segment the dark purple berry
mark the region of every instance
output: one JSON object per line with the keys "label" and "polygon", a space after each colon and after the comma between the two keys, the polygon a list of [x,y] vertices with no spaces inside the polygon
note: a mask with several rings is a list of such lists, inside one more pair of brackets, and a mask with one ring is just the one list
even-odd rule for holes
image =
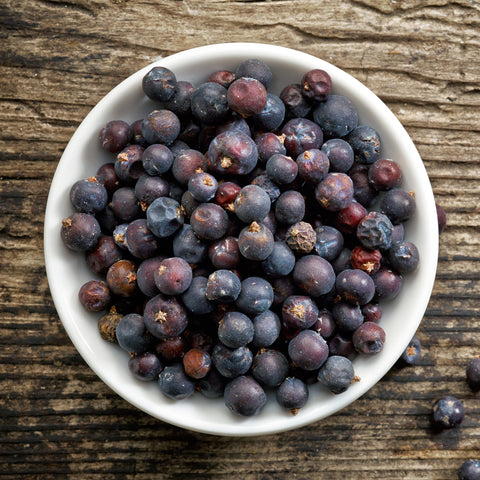
{"label": "dark purple berry", "polygon": [[446,213],[442,206],[436,203],[436,208],[438,224],[439,233],[442,233],[446,227],[447,221]]}
{"label": "dark purple berry", "polygon": [[282,307],[282,318],[285,325],[292,329],[307,329],[314,325],[318,317],[319,310],[314,301],[309,296],[295,295],[291,295],[284,300]]}
{"label": "dark purple berry", "polygon": [[271,285],[268,281],[261,277],[252,276],[245,279],[241,282],[241,290],[235,303],[237,308],[248,315],[255,315],[268,310],[271,306],[273,302],[273,290]]}
{"label": "dark purple berry", "polygon": [[241,255],[250,260],[259,261],[263,261],[272,253],[274,246],[274,238],[272,232],[264,225],[260,223],[260,224],[254,221],[250,225],[243,228],[240,233],[238,239],[238,244]]}
{"label": "dark purple berry", "polygon": [[395,188],[385,192],[380,201],[379,207],[381,212],[387,216],[391,220],[392,224],[398,224],[406,221],[413,215],[416,209],[416,202],[412,193],[399,188]]}
{"label": "dark purple berry", "polygon": [[158,241],[149,228],[148,228],[146,219],[137,219],[128,224],[125,234],[125,242],[128,250],[133,256],[141,259],[145,259],[153,256],[157,253],[158,247]]}
{"label": "dark purple berry", "polygon": [[183,119],[187,118],[191,111],[191,98],[195,89],[195,88],[190,82],[184,81],[177,81],[175,86],[175,90],[173,95],[166,101],[162,101],[162,108],[163,108],[172,112],[180,118]]}
{"label": "dark purple berry", "polygon": [[475,392],[480,391],[480,356],[469,361],[466,368],[466,376],[467,382],[472,390]]}
{"label": "dark purple berry", "polygon": [[161,256],[155,256],[157,257],[148,258],[142,261],[139,265],[137,271],[137,285],[139,289],[144,295],[148,297],[152,297],[160,293],[155,283],[154,278],[154,272],[159,268],[160,264],[165,258]]}
{"label": "dark purple berry", "polygon": [[171,169],[171,171],[176,181],[183,186],[187,186],[189,180],[194,174],[208,169],[208,163],[205,157],[201,152],[194,149],[185,149],[175,156]]}
{"label": "dark purple berry", "polygon": [[371,206],[378,193],[368,179],[368,165],[365,165],[357,163],[347,172],[352,180],[354,188],[354,199],[358,201],[362,205],[367,208]]}
{"label": "dark purple berry", "polygon": [[341,172],[346,173],[352,166],[354,162],[354,153],[352,148],[349,143],[342,139],[336,138],[332,138],[323,143],[321,150],[327,157],[329,161],[329,167],[331,172]]}
{"label": "dark purple berry", "polygon": [[365,164],[371,164],[380,158],[382,146],[379,135],[375,129],[369,126],[361,125],[353,129],[345,138],[347,142],[351,145],[358,163]]}
{"label": "dark purple berry", "polygon": [[255,177],[251,182],[251,184],[257,186],[261,188],[266,192],[270,199],[272,203],[279,197],[281,193],[280,189],[277,184],[275,184],[266,174],[262,174]]}
{"label": "dark purple berry", "polygon": [[365,322],[357,328],[353,333],[352,340],[354,346],[357,352],[364,354],[370,355],[379,353],[383,348],[385,340],[385,332],[381,326],[372,322]]}
{"label": "dark purple berry", "polygon": [[288,353],[290,358],[295,365],[303,370],[312,371],[319,369],[327,359],[329,354],[329,349],[326,341],[316,332],[312,330],[301,330],[288,344]]}
{"label": "dark purple berry", "polygon": [[325,386],[336,395],[342,393],[348,389],[353,381],[355,376],[353,364],[349,359],[343,356],[331,355],[326,361],[320,369],[318,373],[318,381]]}
{"label": "dark purple berry", "polygon": [[289,362],[283,353],[277,350],[271,349],[262,349],[254,356],[252,364],[252,375],[262,386],[269,387],[275,387],[281,384],[287,376],[289,371]]}
{"label": "dark purple berry", "polygon": [[228,236],[212,242],[208,250],[208,253],[210,260],[215,268],[220,269],[231,269],[235,268],[240,264],[241,256],[238,245],[238,239],[232,236]]}
{"label": "dark purple berry", "polygon": [[92,215],[80,212],[77,212],[62,220],[61,227],[61,237],[65,245],[70,249],[76,251],[87,251],[93,249],[96,245],[101,234],[100,226],[96,218]]}
{"label": "dark purple berry", "polygon": [[191,102],[191,108],[193,116],[199,123],[207,125],[219,125],[226,119],[229,112],[230,111],[227,100],[227,89],[223,86],[215,82],[207,82],[198,86],[192,95]]}
{"label": "dark purple berry", "polygon": [[180,400],[191,396],[195,391],[195,382],[189,377],[186,374],[182,364],[179,363],[166,366],[160,374],[159,376],[158,383],[160,390],[163,394],[169,398],[176,400]]}
{"label": "dark purple berry", "polygon": [[156,144],[158,143],[168,145],[172,144],[177,138],[180,132],[181,127],[179,118],[172,112],[168,110],[155,110],[147,115],[142,124],[142,135],[149,144]]}
{"label": "dark purple berry", "polygon": [[305,213],[305,200],[301,193],[294,190],[289,190],[282,193],[275,203],[274,207],[275,209],[275,217],[278,222],[283,224],[290,225],[303,220]]}
{"label": "dark purple berry", "polygon": [[383,310],[380,304],[375,302],[371,302],[361,307],[361,308],[365,321],[370,321],[376,323],[378,323],[382,317],[383,314]]}
{"label": "dark purple berry", "polygon": [[145,352],[152,346],[152,338],[145,326],[144,320],[142,316],[135,313],[131,313],[122,317],[117,326],[115,331],[117,340],[120,347],[130,353],[140,354]]}
{"label": "dark purple berry", "polygon": [[241,77],[234,81],[229,87],[227,91],[227,101],[230,108],[234,111],[245,117],[260,113],[266,105],[267,99],[267,92],[265,86],[256,79],[247,77]]}
{"label": "dark purple berry", "polygon": [[102,183],[98,181],[96,177],[91,177],[89,178],[76,181],[72,186],[70,190],[70,199],[73,206],[77,211],[90,214],[94,214],[104,209],[107,204],[108,198],[108,194],[106,189]]}
{"label": "dark purple berry", "polygon": [[156,380],[163,368],[163,365],[159,358],[154,353],[146,352],[141,354],[133,356],[129,359],[128,366],[131,373],[138,379],[144,381],[149,381]]}
{"label": "dark purple berry", "polygon": [[278,241],[275,242],[271,253],[262,263],[262,270],[268,275],[272,277],[279,277],[287,275],[292,272],[295,265],[295,256],[291,249],[283,242]]}
{"label": "dark purple berry", "polygon": [[303,180],[316,184],[323,180],[329,170],[329,160],[326,154],[322,151],[318,149],[310,149],[303,152],[295,159],[298,167],[298,176]]}
{"label": "dark purple berry", "polygon": [[277,154],[286,154],[286,150],[283,142],[283,138],[271,132],[264,132],[256,137],[255,140],[258,152],[258,160],[261,165],[265,165],[267,161],[272,155]]}
{"label": "dark purple berry", "polygon": [[204,172],[198,172],[191,177],[188,182],[188,190],[192,195],[195,200],[199,202],[206,202],[212,199],[215,195],[218,187],[218,183],[214,176]]}
{"label": "dark purple berry", "polygon": [[145,210],[156,198],[169,196],[170,191],[170,185],[168,181],[161,177],[157,176],[152,176],[148,174],[143,174],[137,181],[134,188],[135,194],[140,203],[143,210]]}
{"label": "dark purple berry", "polygon": [[291,118],[299,118],[308,116],[311,110],[312,106],[312,102],[303,95],[303,90],[300,84],[291,84],[283,88],[280,94],[281,99],[285,105],[286,109],[286,114]]}
{"label": "dark purple berry", "polygon": [[131,139],[132,132],[129,124],[121,120],[114,120],[109,122],[100,130],[99,139],[103,149],[112,153],[117,153],[123,149]]}
{"label": "dark purple berry", "polygon": [[278,315],[270,310],[267,310],[253,317],[254,335],[252,343],[257,347],[269,347],[280,337],[281,325]]}
{"label": "dark purple berry", "polygon": [[284,276],[286,277],[275,278],[271,280],[272,287],[274,292],[274,298],[273,305],[277,307],[281,306],[285,300],[296,292],[296,288],[290,276]]}
{"label": "dark purple berry", "polygon": [[186,291],[190,286],[192,279],[192,271],[191,267],[183,258],[177,257],[171,257],[163,260],[154,272],[154,280],[157,287],[160,292],[166,295],[179,295]]}
{"label": "dark purple berry", "polygon": [[98,169],[95,176],[98,181],[103,184],[110,198],[112,196],[114,191],[120,187],[120,181],[117,176],[115,172],[115,167],[113,162],[108,162],[101,165]]}
{"label": "dark purple berry", "polygon": [[215,308],[214,304],[208,299],[206,294],[207,286],[207,278],[202,276],[197,276],[192,278],[189,288],[183,293],[182,298],[183,305],[185,306],[188,311],[194,314],[199,315],[207,314],[213,312]]}
{"label": "dark purple berry", "polygon": [[86,310],[90,312],[98,312],[107,309],[111,302],[111,294],[106,282],[99,280],[90,280],[82,285],[78,293],[79,301]]}
{"label": "dark purple berry", "polygon": [[335,284],[335,273],[330,263],[322,257],[315,255],[307,255],[297,260],[293,273],[293,280],[305,293],[313,297],[318,297],[331,291]]}
{"label": "dark purple berry", "polygon": [[287,377],[276,390],[276,399],[279,405],[286,409],[290,410],[295,415],[299,409],[306,405],[309,395],[308,387],[301,379],[293,377]]}
{"label": "dark purple berry", "polygon": [[87,265],[92,272],[99,274],[105,274],[109,267],[115,262],[122,259],[123,255],[121,249],[116,244],[112,236],[106,235],[101,235],[98,240],[96,246],[92,249],[86,252],[85,257]]}
{"label": "dark purple berry", "polygon": [[142,163],[145,170],[149,175],[160,175],[168,171],[171,167],[174,160],[174,156],[171,150],[166,145],[160,144],[153,144],[144,149],[142,156]]}
{"label": "dark purple berry", "polygon": [[329,347],[330,355],[339,355],[347,357],[351,356],[355,353],[355,349],[350,335],[341,332],[337,332],[329,339],[328,343]]}
{"label": "dark purple berry", "polygon": [[319,149],[323,142],[323,133],[320,127],[312,121],[304,118],[295,118],[288,121],[283,127],[281,132],[285,137],[284,143],[288,154],[295,158],[306,150],[314,148],[315,149]]}
{"label": "dark purple berry", "polygon": [[228,216],[224,209],[218,205],[211,203],[202,203],[193,212],[190,219],[190,223],[195,233],[199,238],[207,240],[216,240],[221,238],[226,234],[229,223]]}
{"label": "dark purple berry", "polygon": [[260,385],[253,378],[242,375],[228,383],[225,388],[224,397],[226,406],[233,412],[242,416],[253,416],[258,414],[267,401],[266,394]]}
{"label": "dark purple berry", "polygon": [[233,182],[227,181],[219,184],[215,197],[215,202],[224,208],[233,212],[234,208],[234,202],[237,196],[241,189],[239,185]]}
{"label": "dark purple berry", "polygon": [[228,88],[232,82],[236,79],[236,77],[235,73],[227,70],[219,70],[221,71],[216,71],[211,73],[208,78],[209,83],[210,82],[215,82],[228,89]]}
{"label": "dark purple berry", "polygon": [[266,173],[272,181],[279,185],[286,185],[292,183],[298,175],[298,165],[291,157],[280,154],[274,154],[266,161]]}
{"label": "dark purple berry", "polygon": [[223,397],[225,387],[226,379],[217,371],[215,367],[211,367],[209,372],[204,378],[197,380],[197,388],[200,393],[207,398],[218,398]]}
{"label": "dark purple berry", "polygon": [[335,274],[337,274],[345,269],[352,268],[351,263],[351,249],[344,247],[335,259],[330,262],[334,270]]}
{"label": "dark purple berry", "polygon": [[390,264],[393,269],[402,274],[408,273],[413,271],[417,268],[419,261],[419,253],[416,245],[408,241],[401,241],[393,244],[388,251],[388,259]]}
{"label": "dark purple berry", "polygon": [[441,429],[452,428],[462,423],[465,413],[463,403],[457,398],[451,395],[447,395],[435,401],[432,410],[432,422],[434,427]]}
{"label": "dark purple berry", "polygon": [[336,288],[336,293],[344,300],[355,305],[364,305],[368,303],[372,300],[375,293],[375,285],[370,275],[362,270],[358,269],[347,269],[337,275],[335,286]]}
{"label": "dark purple berry", "polygon": [[239,131],[226,131],[216,136],[209,145],[207,154],[210,170],[215,173],[223,175],[245,175],[253,171],[257,163],[258,157],[258,153],[256,145],[252,138]]}
{"label": "dark purple berry", "polygon": [[338,257],[344,246],[344,238],[340,231],[333,227],[328,225],[320,226],[315,229],[316,239],[314,247],[316,254],[328,261],[332,261]]}
{"label": "dark purple berry", "polygon": [[226,269],[221,269],[212,273],[208,278],[206,286],[206,296],[208,300],[223,303],[231,303],[238,299],[241,289],[241,282],[237,275],[231,271]]}
{"label": "dark purple berry", "polygon": [[322,102],[329,98],[332,88],[332,80],[330,76],[326,71],[319,69],[312,69],[304,74],[301,81],[303,95],[311,100]]}
{"label": "dark purple berry", "polygon": [[196,236],[192,227],[188,224],[184,224],[175,234],[172,241],[173,252],[175,257],[180,257],[187,261],[190,265],[197,265],[202,263],[206,259],[208,248],[208,244],[203,241]]}
{"label": "dark purple berry", "polygon": [[132,185],[137,181],[139,177],[145,173],[142,161],[142,158],[144,151],[143,147],[133,144],[126,146],[119,154],[118,152],[114,166],[115,172],[119,180],[126,184]]}
{"label": "dark purple berry", "polygon": [[166,338],[178,336],[184,331],[188,323],[188,319],[186,309],[176,297],[166,297],[160,294],[149,300],[146,304],[144,310],[144,320],[146,327],[155,338]]}
{"label": "dark purple berry", "polygon": [[319,313],[316,322],[313,324],[312,329],[320,334],[323,338],[328,339],[332,336],[335,330],[335,323],[331,312],[327,309],[323,309],[319,311]]}
{"label": "dark purple berry", "polygon": [[244,346],[233,349],[227,347],[220,343],[218,343],[214,348],[212,354],[212,359],[215,366],[222,376],[226,378],[234,378],[247,373],[252,365],[253,357],[251,350]]}
{"label": "dark purple berry", "polygon": [[164,360],[169,363],[178,361],[182,360],[185,353],[189,347],[187,341],[183,335],[171,337],[166,338],[158,339],[155,345],[155,352]]}
{"label": "dark purple berry", "polygon": [[335,219],[335,225],[342,233],[346,234],[350,234],[355,233],[358,224],[365,216],[368,213],[366,208],[354,199],[349,205],[337,212]]}
{"label": "dark purple berry", "polygon": [[328,173],[325,178],[316,186],[315,193],[316,199],[321,206],[327,210],[332,211],[339,211],[345,208],[353,201],[354,189],[352,180],[347,174],[339,172]]}
{"label": "dark purple berry", "polygon": [[368,179],[377,190],[388,190],[394,188],[399,187],[402,182],[402,169],[394,160],[382,158],[370,165],[368,172]]}
{"label": "dark purple berry", "polygon": [[404,364],[409,365],[417,365],[421,357],[421,344],[418,338],[415,335],[410,341],[401,356],[400,359]]}
{"label": "dark purple berry", "polygon": [[356,108],[350,100],[344,96],[340,95],[329,95],[326,101],[319,103],[317,107],[313,110],[313,116],[314,120],[321,128],[325,136],[329,138],[337,138],[344,137],[357,127],[358,123],[358,114]]}
{"label": "dark purple berry", "polygon": [[332,310],[332,315],[334,319],[335,323],[339,330],[345,333],[350,333],[354,331],[361,325],[364,323],[364,319],[362,311],[360,305],[353,305],[350,303],[339,301],[333,305]]}
{"label": "dark purple berry", "polygon": [[458,480],[480,480],[480,460],[476,459],[468,459],[461,465],[458,471]]}
{"label": "dark purple berry", "polygon": [[372,276],[375,286],[375,300],[393,300],[399,293],[403,283],[403,277],[398,273],[390,269],[383,267],[381,267],[379,271]]}
{"label": "dark purple berry", "polygon": [[254,221],[260,222],[269,214],[271,203],[269,195],[260,187],[256,185],[247,185],[240,190],[234,202],[234,211],[237,217],[244,223],[250,223]]}
{"label": "dark purple berry", "polygon": [[130,187],[121,187],[113,193],[111,204],[110,204],[114,214],[123,222],[130,222],[139,217],[141,210],[140,204],[135,194],[134,188]]}
{"label": "dark purple berry", "polygon": [[162,102],[167,101],[172,97],[175,92],[176,84],[176,78],[173,72],[164,67],[154,67],[142,78],[142,88],[145,94],[152,100],[157,100]]}
{"label": "dark purple berry", "polygon": [[238,65],[235,71],[236,78],[246,77],[253,78],[257,80],[263,84],[265,88],[269,87],[271,83],[273,78],[273,74],[269,66],[263,61],[255,58],[251,58],[243,61]]}
{"label": "dark purple berry", "polygon": [[267,100],[263,109],[258,113],[251,116],[250,121],[253,127],[261,131],[274,131],[280,127],[284,120],[285,116],[285,105],[282,100],[278,96],[271,93],[267,93]]}
{"label": "dark purple berry", "polygon": [[236,348],[245,346],[253,340],[254,332],[254,327],[252,321],[244,314],[240,312],[232,311],[231,312],[227,312],[220,322],[218,328],[218,337],[222,344],[231,348]]}

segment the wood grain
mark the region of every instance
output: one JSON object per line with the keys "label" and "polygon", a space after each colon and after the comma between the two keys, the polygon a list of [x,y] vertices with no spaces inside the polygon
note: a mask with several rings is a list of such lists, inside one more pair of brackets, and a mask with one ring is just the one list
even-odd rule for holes
{"label": "wood grain", "polygon": [[[312,0],[231,1],[97,0],[3,0],[0,4],[0,306],[0,479],[176,479],[180,478],[265,480],[276,479],[452,479],[464,459],[480,456],[480,402],[465,383],[465,364],[480,352],[479,221],[480,189],[480,3],[466,0],[355,0],[324,2]],[[43,257],[43,216],[50,183],[58,161],[74,130],[93,106],[116,84],[155,58],[200,45],[230,41],[253,41],[297,48],[331,62],[355,76],[380,96],[405,126],[424,160],[437,200],[447,211],[449,225],[441,237],[438,272],[433,294],[418,334],[424,351],[420,366],[393,369],[367,394],[342,412],[312,425],[291,432],[252,439],[215,437],[185,431],[157,421],[123,401],[97,378],[75,350],[58,319],[48,290]],[[448,392],[464,400],[467,413],[462,427],[438,434],[431,431],[428,417],[434,399]]]}

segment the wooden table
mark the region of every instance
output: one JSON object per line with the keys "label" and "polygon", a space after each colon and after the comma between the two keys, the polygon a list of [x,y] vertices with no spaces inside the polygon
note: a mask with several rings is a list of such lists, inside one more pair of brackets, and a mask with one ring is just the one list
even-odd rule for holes
{"label": "wooden table", "polygon": [[[0,2],[0,156],[1,160],[0,217],[0,371],[1,447],[0,479],[73,479],[228,479],[453,479],[465,458],[480,457],[480,397],[472,393],[465,382],[466,361],[480,353],[479,295],[480,115],[480,4],[472,1],[367,0],[324,2],[314,0],[228,1],[33,0],[4,0]],[[51,178],[65,146],[87,112],[116,84],[155,58],[200,45],[222,42],[252,40],[300,49],[336,64],[362,81],[386,102],[405,126],[419,150],[429,174],[437,200],[446,210],[449,224],[441,237],[438,273],[432,297],[418,334],[424,348],[420,366],[392,370],[366,395],[336,415],[299,430],[258,438],[225,438],[193,433],[157,421],[128,404],[99,380],[80,357],[62,327],[49,294],[42,250],[43,216]],[[461,427],[437,434],[430,429],[429,416],[434,399],[448,393],[464,400],[466,417]]]}

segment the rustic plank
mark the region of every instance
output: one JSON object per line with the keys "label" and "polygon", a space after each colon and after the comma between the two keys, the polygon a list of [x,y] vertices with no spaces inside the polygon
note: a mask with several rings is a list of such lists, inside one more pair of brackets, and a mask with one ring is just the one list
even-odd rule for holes
{"label": "rustic plank", "polygon": [[[463,375],[467,361],[479,352],[479,228],[480,172],[477,160],[480,153],[480,6],[468,0],[387,1],[353,0],[344,2],[217,0],[182,1],[74,0],[4,0],[0,6],[0,79],[0,277],[0,471],[2,479],[116,479],[241,478],[247,480],[288,478],[441,480],[455,478],[457,469],[466,458],[479,456],[480,397],[469,390]],[[370,392],[336,415],[295,431],[252,439],[215,437],[181,430],[149,417],[122,400],[96,377],[76,351],[60,323],[49,294],[42,249],[43,217],[50,181],[63,150],[84,116],[113,86],[158,57],[203,44],[252,40],[297,48],[336,64],[366,84],[392,109],[408,131],[423,158],[437,200],[447,211],[449,225],[441,237],[437,278],[429,306],[417,333],[423,344],[421,365],[410,368],[393,368]],[[429,414],[434,398],[448,392],[463,398],[468,413],[461,428],[436,434],[429,427]]]}

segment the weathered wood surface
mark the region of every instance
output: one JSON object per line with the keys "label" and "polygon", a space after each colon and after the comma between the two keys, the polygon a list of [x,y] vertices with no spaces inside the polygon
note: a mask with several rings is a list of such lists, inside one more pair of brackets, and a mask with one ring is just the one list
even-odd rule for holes
{"label": "weathered wood surface", "polygon": [[[480,351],[479,297],[480,109],[480,3],[466,0],[356,0],[329,2],[310,0],[256,1],[4,0],[0,2],[0,306],[0,478],[24,478],[119,479],[237,478],[248,479],[452,479],[464,459],[480,456],[480,398],[469,390],[465,381],[465,363]],[[392,371],[365,396],[336,415],[296,431],[254,439],[212,437],[184,431],[155,420],[126,403],[101,382],[86,365],[69,340],[55,312],[46,281],[42,245],[43,215],[50,181],[63,150],[78,124],[98,100],[121,80],[158,57],[203,44],[253,40],[297,48],[327,60],[348,71],[372,89],[392,108],[409,132],[424,159],[437,200],[448,213],[448,226],[441,238],[438,273],[433,295],[418,335],[424,345],[421,366]],[[427,419],[434,399],[447,392],[463,398],[467,413],[462,427],[434,435]]]}

